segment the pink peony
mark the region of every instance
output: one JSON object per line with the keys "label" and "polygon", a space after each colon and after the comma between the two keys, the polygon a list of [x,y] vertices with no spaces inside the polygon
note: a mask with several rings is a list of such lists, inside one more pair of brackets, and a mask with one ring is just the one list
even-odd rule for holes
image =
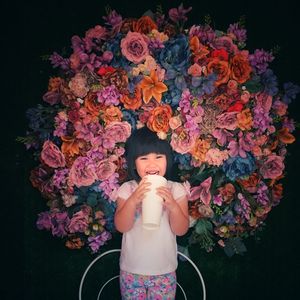
{"label": "pink peony", "polygon": [[70,233],[81,232],[83,232],[88,229],[89,222],[88,224],[90,210],[86,208],[83,208],[83,209],[75,213],[71,219],[68,228]]}
{"label": "pink peony", "polygon": [[126,37],[121,40],[121,51],[124,56],[130,61],[136,64],[140,63],[145,60],[146,56],[149,55],[148,45],[146,40],[147,40],[146,36],[145,36],[140,33],[136,32],[131,32],[129,31],[126,36]]}
{"label": "pink peony", "polygon": [[170,144],[174,151],[175,151],[182,154],[188,153],[191,150],[195,143],[196,137],[193,137],[189,136],[189,134],[182,129],[181,128],[181,132],[177,133],[173,133],[172,135]]}
{"label": "pink peony", "polygon": [[118,143],[125,142],[130,135],[131,133],[131,126],[128,122],[124,121],[126,122],[113,122],[109,123],[105,129],[105,134],[104,139],[106,139],[113,148],[116,143]]}
{"label": "pink peony", "polygon": [[54,143],[49,140],[48,140],[44,142],[43,147],[41,154],[41,158],[44,163],[49,166],[53,168],[55,168],[64,167],[66,163],[65,160],[63,153],[60,150]]}
{"label": "pink peony", "polygon": [[224,128],[230,130],[235,130],[237,127],[237,112],[228,112],[217,116],[217,122],[216,127],[220,128]]}
{"label": "pink peony", "polygon": [[171,117],[169,120],[169,125],[172,130],[174,130],[181,126],[182,124],[181,118],[178,116],[173,116],[175,117]]}
{"label": "pink peony", "polygon": [[227,159],[228,157],[228,151],[222,151],[217,148],[210,148],[206,154],[206,155],[205,159],[209,165],[219,166],[222,165],[223,161]]}
{"label": "pink peony", "polygon": [[96,172],[98,179],[102,181],[107,179],[112,175],[113,175],[117,167],[113,162],[108,159],[106,159],[99,162],[96,167]]}
{"label": "pink peony", "polygon": [[97,178],[96,172],[95,170],[95,166],[91,160],[86,157],[78,157],[74,162],[70,170],[69,175],[69,183],[72,187],[72,185],[76,185],[78,187],[84,186],[88,186],[94,183]]}
{"label": "pink peony", "polygon": [[283,157],[275,155],[276,154],[271,154],[264,162],[260,169],[260,173],[262,174],[263,178],[268,179],[268,178],[272,179],[276,179],[277,177],[281,176],[284,168]]}

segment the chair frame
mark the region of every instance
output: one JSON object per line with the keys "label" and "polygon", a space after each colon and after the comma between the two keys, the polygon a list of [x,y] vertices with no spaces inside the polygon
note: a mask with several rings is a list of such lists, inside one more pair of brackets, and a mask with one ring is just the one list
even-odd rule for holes
{"label": "chair frame", "polygon": [[[97,261],[107,255],[108,255],[112,253],[119,252],[122,250],[120,249],[113,249],[105,252],[100,255],[93,260],[86,269],[81,279],[79,290],[79,300],[82,300],[82,292],[84,281],[88,272]],[[204,281],[201,272],[192,260],[184,254],[178,251],[177,252],[178,256],[179,255],[189,262],[193,267],[197,273],[201,282],[203,294],[203,300],[206,300],[206,290]],[[119,275],[116,275],[111,278],[104,283],[101,287],[98,294],[97,299],[98,300],[99,300],[102,292],[106,286],[108,284],[119,277]],[[178,287],[180,288],[184,296],[184,299],[187,300],[187,297],[185,292],[181,285],[177,282]]]}

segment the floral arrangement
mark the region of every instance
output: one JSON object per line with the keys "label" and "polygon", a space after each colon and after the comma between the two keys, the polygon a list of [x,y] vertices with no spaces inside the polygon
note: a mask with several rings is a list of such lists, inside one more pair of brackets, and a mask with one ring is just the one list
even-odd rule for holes
{"label": "floral arrangement", "polygon": [[139,18],[124,18],[112,9],[104,18],[104,25],[98,25],[86,31],[83,37],[73,36],[71,40],[71,50],[67,58],[55,53],[49,57],[53,67],[59,69],[58,75],[49,79],[48,89],[43,97],[44,104],[28,110],[29,124],[30,129],[22,140],[34,153],[39,162],[38,166],[31,171],[30,180],[46,200],[49,209],[38,216],[37,227],[51,232],[53,236],[64,238],[67,248],[76,249],[86,246],[95,254],[112,236],[114,229],[113,220],[116,190],[126,179],[126,162],[124,156],[124,143],[136,127],[147,126],[162,139],[167,139],[174,151],[178,177],[183,182],[189,193],[190,232],[188,239],[189,245],[197,243],[208,252],[216,246],[223,247],[228,256],[246,251],[243,240],[261,229],[269,212],[281,201],[283,189],[280,180],[284,177],[286,146],[294,141],[295,122],[288,117],[288,105],[299,91],[299,87],[291,83],[284,84],[281,91],[278,86],[277,78],[268,65],[274,60],[274,52],[258,49],[251,53],[245,49],[246,31],[241,23],[231,24],[226,32],[213,29],[208,22],[186,28],[187,14],[191,9],[182,6],[170,9],[166,16],[160,8],[154,13],[150,12]]}

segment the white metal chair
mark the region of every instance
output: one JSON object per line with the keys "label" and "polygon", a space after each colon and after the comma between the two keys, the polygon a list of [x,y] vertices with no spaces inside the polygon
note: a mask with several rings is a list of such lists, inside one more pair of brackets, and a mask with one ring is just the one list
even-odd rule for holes
{"label": "white metal chair", "polygon": [[[83,286],[87,275],[90,270],[95,264],[96,263],[104,257],[112,253],[119,252],[122,250],[118,249],[113,249],[105,252],[100,255],[93,260],[86,269],[81,279],[79,290],[79,300],[82,300],[82,296]],[[178,251],[178,255],[180,256],[190,263],[196,272],[198,276],[201,283],[202,289],[202,300],[206,300],[206,290],[204,281],[200,271],[193,261],[188,257],[184,254]],[[107,280],[100,288],[97,296],[97,300],[100,300],[101,295],[106,286],[111,282],[119,278],[119,275],[116,275]],[[177,282],[177,284],[180,289],[185,300],[187,300],[188,299],[186,293],[181,285]]]}

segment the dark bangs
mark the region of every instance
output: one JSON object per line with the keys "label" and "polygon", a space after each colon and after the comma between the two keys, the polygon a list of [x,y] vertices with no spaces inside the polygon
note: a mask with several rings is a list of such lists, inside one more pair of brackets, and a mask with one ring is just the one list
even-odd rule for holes
{"label": "dark bangs", "polygon": [[135,130],[126,142],[125,149],[125,153],[127,161],[129,179],[133,179],[139,182],[140,178],[136,171],[135,160],[140,156],[146,155],[152,153],[162,154],[166,155],[167,163],[166,175],[164,176],[168,179],[170,179],[172,166],[173,162],[173,152],[170,145],[168,141],[159,139],[156,133],[152,131],[145,126],[145,127]]}

